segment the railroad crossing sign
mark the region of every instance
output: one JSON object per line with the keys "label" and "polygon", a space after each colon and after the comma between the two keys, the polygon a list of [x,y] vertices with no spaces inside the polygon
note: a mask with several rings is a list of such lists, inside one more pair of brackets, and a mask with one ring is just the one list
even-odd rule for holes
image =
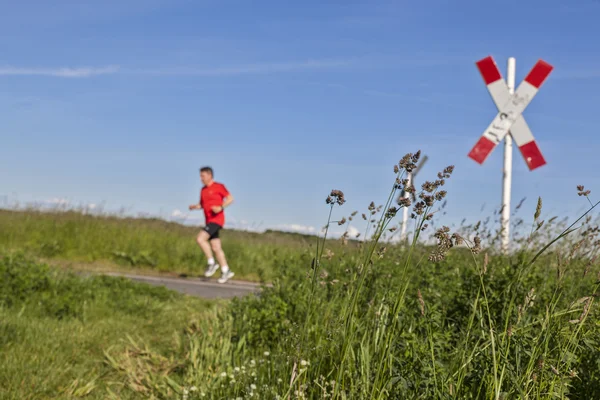
{"label": "railroad crossing sign", "polygon": [[553,69],[553,66],[542,60],[538,61],[517,89],[515,93],[511,94],[506,82],[503,78],[493,58],[489,56],[475,63],[486,84],[488,90],[498,110],[498,114],[485,131],[477,143],[469,153],[469,157],[482,165],[487,157],[509,132],[517,145],[530,170],[532,170],[547,164],[522,114],[525,109],[538,92],[541,86]]}

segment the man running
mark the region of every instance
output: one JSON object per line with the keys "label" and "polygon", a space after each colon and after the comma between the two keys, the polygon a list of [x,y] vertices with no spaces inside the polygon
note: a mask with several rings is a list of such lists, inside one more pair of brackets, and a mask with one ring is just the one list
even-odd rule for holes
{"label": "man running", "polygon": [[[188,207],[191,210],[203,209],[206,221],[204,229],[197,235],[197,243],[201,248],[208,260],[208,266],[205,272],[205,277],[210,277],[216,272],[220,264],[222,275],[218,280],[219,283],[224,283],[234,276],[233,272],[229,270],[225,256],[221,246],[221,241],[219,237],[220,230],[224,227],[225,219],[223,210],[233,202],[233,197],[229,192],[224,185],[213,180],[213,171],[211,167],[202,167],[200,170],[200,178],[204,186],[201,190],[199,204],[193,204]],[[216,258],[218,263],[214,262],[213,253]]]}

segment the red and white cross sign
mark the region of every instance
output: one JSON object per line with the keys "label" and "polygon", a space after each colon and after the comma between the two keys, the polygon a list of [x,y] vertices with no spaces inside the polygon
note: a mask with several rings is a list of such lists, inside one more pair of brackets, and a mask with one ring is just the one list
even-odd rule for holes
{"label": "red and white cross sign", "polygon": [[538,61],[512,96],[509,91],[507,84],[503,78],[493,58],[489,56],[477,62],[476,64],[487,86],[489,92],[498,110],[498,114],[484,132],[481,138],[469,153],[469,157],[478,163],[482,164],[495,147],[501,142],[509,131],[512,137],[519,148],[530,170],[535,169],[546,164],[545,160],[539,149],[531,132],[522,114],[525,109],[539,90],[541,86],[554,68],[543,60]]}

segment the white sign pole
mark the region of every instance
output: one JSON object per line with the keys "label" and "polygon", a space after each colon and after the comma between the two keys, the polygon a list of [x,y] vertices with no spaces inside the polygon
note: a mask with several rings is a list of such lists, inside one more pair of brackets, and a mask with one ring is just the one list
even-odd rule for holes
{"label": "white sign pole", "polygon": [[[401,243],[405,242],[407,237],[407,233],[408,217],[409,207],[403,207],[403,221],[401,231]],[[412,174],[410,171],[407,175],[407,179],[408,181],[406,186],[409,187],[412,185]],[[410,195],[409,191],[405,191],[405,198],[408,198]]]}
{"label": "white sign pole", "polygon": [[[512,174],[513,139],[510,133],[504,137],[504,156],[503,179],[501,223],[501,227],[502,249],[505,254],[508,253],[510,245],[510,206],[511,196]],[[512,57],[508,59],[507,68],[507,81],[508,91],[510,95],[513,95],[515,90],[515,72],[516,62],[515,58]]]}

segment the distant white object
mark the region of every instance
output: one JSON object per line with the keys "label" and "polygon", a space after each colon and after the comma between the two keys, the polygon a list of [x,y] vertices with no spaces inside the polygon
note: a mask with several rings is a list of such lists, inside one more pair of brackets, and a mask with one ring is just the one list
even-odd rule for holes
{"label": "distant white object", "polygon": [[[409,187],[413,185],[413,181],[417,174],[425,163],[427,161],[428,157],[424,155],[414,171],[407,173],[407,186]],[[408,207],[403,207],[403,220],[401,230],[401,235],[400,239],[402,243],[406,240],[407,234],[408,215],[409,209]],[[408,197],[410,194],[403,189],[400,195],[398,200]],[[411,193],[411,200],[414,202],[416,198],[414,193]]]}

